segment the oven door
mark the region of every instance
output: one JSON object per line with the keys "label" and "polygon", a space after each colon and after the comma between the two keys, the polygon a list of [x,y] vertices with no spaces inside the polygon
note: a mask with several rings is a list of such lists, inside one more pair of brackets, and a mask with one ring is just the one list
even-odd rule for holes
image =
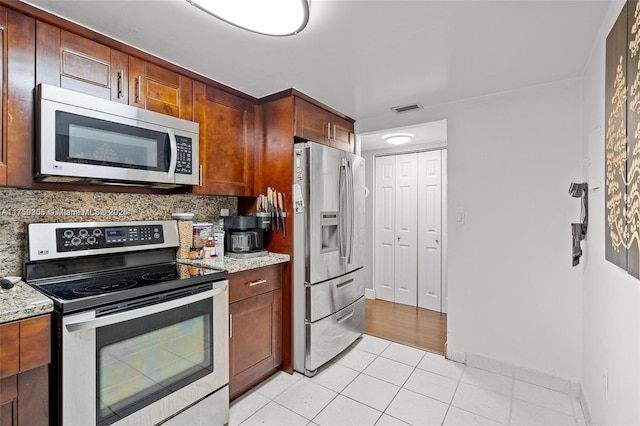
{"label": "oven door", "polygon": [[[142,307],[101,316],[94,311],[63,317],[61,329],[61,406],[60,419],[63,425],[156,424],[203,400],[228,384],[228,280],[213,283],[212,289],[178,298],[149,305],[149,301],[141,301]],[[228,420],[228,398],[219,410],[225,412]]]}

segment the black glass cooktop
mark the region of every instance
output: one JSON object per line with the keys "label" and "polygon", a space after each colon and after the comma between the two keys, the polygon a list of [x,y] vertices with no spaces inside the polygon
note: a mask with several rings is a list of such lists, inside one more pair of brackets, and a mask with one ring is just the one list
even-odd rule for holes
{"label": "black glass cooktop", "polygon": [[56,310],[62,313],[67,313],[90,309],[107,304],[170,291],[209,282],[227,279],[228,271],[224,271],[180,263],[173,261],[164,263],[114,270],[61,277],[32,285],[53,299]]}

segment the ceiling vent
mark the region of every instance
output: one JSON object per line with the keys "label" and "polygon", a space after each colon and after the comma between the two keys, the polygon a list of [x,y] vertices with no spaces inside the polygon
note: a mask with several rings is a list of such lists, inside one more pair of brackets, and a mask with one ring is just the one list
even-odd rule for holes
{"label": "ceiling vent", "polygon": [[416,110],[422,109],[423,107],[422,105],[415,103],[416,104],[412,104],[406,105],[393,107],[390,109],[394,111],[397,113],[404,113]]}

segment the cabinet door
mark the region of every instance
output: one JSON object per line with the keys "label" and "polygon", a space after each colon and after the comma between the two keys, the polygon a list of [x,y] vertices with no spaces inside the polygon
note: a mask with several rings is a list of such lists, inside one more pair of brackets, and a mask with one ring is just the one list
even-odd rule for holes
{"label": "cabinet door", "polygon": [[6,378],[0,379],[0,425],[5,426],[17,425],[17,415],[18,411],[17,404],[18,393],[17,388],[17,374]]}
{"label": "cabinet door", "polygon": [[331,123],[332,130],[332,138],[331,145],[342,150],[350,152],[354,152],[355,144],[355,138],[353,124],[337,116],[331,116],[332,124]]}
{"label": "cabinet door", "polygon": [[330,138],[331,126],[329,120],[328,112],[297,97],[294,104],[295,112],[295,136],[297,136],[320,143],[330,145]]}
{"label": "cabinet door", "polygon": [[295,98],[295,136],[310,140],[337,148],[349,152],[354,152],[355,139],[354,134],[354,126],[351,122],[299,98]]}
{"label": "cabinet door", "polygon": [[144,109],[188,120],[193,120],[193,80],[174,72],[134,57],[129,57],[129,104]]}
{"label": "cabinet door", "polygon": [[279,366],[282,360],[281,345],[281,317],[282,313],[281,290],[276,290],[230,304],[231,325],[230,348],[230,398],[233,399],[270,374]]}
{"label": "cabinet door", "polygon": [[36,82],[48,84],[127,104],[128,98],[127,74],[128,70],[128,56],[121,52],[117,51],[88,39],[81,37],[45,23],[37,22],[36,28],[36,61],[37,67]]}
{"label": "cabinet door", "polygon": [[196,82],[194,86],[195,97],[194,110],[195,121],[200,124],[200,160],[202,168],[202,183],[199,188],[195,188],[195,192],[202,194],[240,196],[255,196],[254,185],[254,103],[213,87]]}

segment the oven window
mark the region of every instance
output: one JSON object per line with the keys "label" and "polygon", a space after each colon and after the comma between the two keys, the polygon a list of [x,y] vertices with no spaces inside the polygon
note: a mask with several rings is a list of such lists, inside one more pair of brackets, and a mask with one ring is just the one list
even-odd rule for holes
{"label": "oven window", "polygon": [[167,171],[169,163],[169,146],[167,133],[142,128],[69,113],[62,111],[56,111],[56,161],[101,165],[126,168],[161,171]]}
{"label": "oven window", "polygon": [[213,372],[213,306],[210,298],[202,301],[137,319],[115,324],[97,329],[96,333],[97,351],[96,357],[97,373],[97,425],[108,425]]}

